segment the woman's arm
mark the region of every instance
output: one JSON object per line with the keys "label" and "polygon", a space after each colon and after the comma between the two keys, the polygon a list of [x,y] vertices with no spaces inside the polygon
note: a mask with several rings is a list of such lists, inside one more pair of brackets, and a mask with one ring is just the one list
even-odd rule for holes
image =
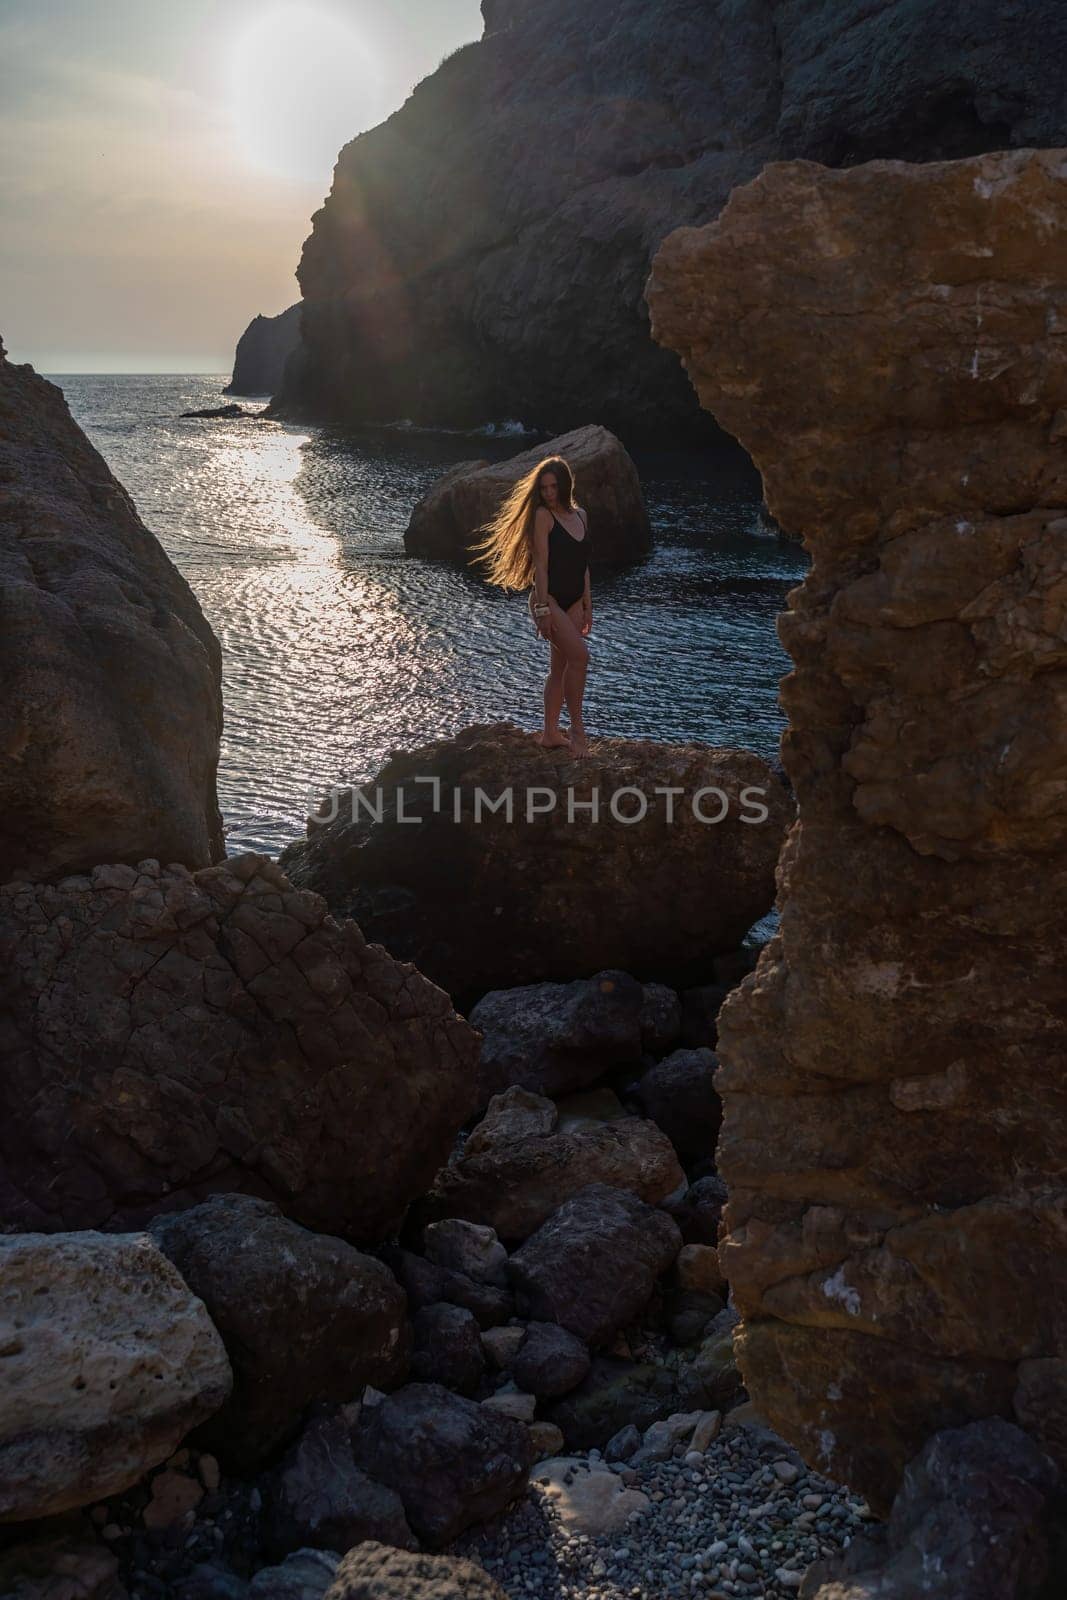
{"label": "woman's arm", "polygon": [[[548,509],[542,506],[536,510],[533,533],[533,554],[535,577],[530,599],[531,612],[534,605],[548,605],[548,570],[549,534],[553,519]],[[543,616],[534,618],[538,631],[547,637],[551,618],[547,613]]]}

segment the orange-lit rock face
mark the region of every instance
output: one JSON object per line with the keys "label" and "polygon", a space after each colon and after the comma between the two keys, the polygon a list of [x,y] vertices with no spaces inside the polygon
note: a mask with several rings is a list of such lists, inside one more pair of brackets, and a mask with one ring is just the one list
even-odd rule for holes
{"label": "orange-lit rock face", "polygon": [[1067,1404],[1067,1193],[1064,1189],[1067,1017],[1067,159],[1063,152],[1020,151],[925,167],[881,162],[841,172],[802,162],[776,165],[733,197],[717,224],[675,232],[659,251],[647,291],[656,337],[681,353],[704,406],[755,455],[772,512],[811,548],[815,565],[779,625],[795,664],[781,691],[790,721],[782,749],[801,807],[779,866],[780,933],[720,1015],[721,1170],[731,1190],[723,1258],[743,1320],[741,1363],[756,1402],[814,1463],[886,1504],[906,1460],[935,1428],[989,1413],[1014,1415],[1063,1461]]}

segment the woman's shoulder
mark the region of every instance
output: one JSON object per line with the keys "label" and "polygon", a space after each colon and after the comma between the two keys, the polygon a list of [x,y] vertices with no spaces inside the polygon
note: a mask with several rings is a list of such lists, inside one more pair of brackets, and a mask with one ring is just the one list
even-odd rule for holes
{"label": "woman's shoulder", "polygon": [[551,525],[555,519],[551,511],[545,505],[541,505],[536,508],[534,520],[535,527],[547,527]]}

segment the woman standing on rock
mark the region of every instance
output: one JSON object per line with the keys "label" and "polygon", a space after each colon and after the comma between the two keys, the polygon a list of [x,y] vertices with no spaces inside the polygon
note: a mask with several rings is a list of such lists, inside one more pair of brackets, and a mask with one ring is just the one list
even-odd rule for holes
{"label": "woman standing on rock", "polygon": [[[543,692],[544,726],[535,739],[546,748],[568,748],[576,759],[590,754],[581,714],[590,651],[584,639],[592,625],[589,566],[589,537],[587,513],[574,500],[574,478],[568,463],[558,456],[544,460],[516,483],[497,515],[481,529],[485,537],[472,547],[487,564],[487,580],[509,590],[531,586],[529,604],[536,631],[551,642],[551,661]],[[559,728],[559,716],[564,702],[570,719],[569,733]]]}

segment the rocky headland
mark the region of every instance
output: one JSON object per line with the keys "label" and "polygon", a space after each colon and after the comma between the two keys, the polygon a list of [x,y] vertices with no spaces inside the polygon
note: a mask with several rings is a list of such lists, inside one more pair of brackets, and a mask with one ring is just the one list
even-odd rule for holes
{"label": "rocky headland", "polygon": [[301,305],[299,301],[276,316],[256,315],[237,342],[231,379],[224,392],[244,396],[272,396],[280,389],[286,362],[300,342]]}
{"label": "rocky headland", "polygon": [[592,8],[575,0],[483,0],[484,37],[451,54],[388,121],[356,138],[341,150],[328,199],[314,215],[297,274],[303,298],[302,338],[273,407],[278,415],[343,423],[399,420],[464,428],[511,417],[555,434],[598,420],[625,438],[705,436],[711,429],[673,352],[652,340],[642,291],[652,258],[666,234],[681,224],[711,222],[734,187],[755,177],[767,162],[795,156],[843,166],[881,157],[924,162],[1010,146],[1067,143],[1067,101],[1052,62],[1067,54],[1067,14],[1053,3],[918,6],[907,0],[762,0],[742,6],[717,0],[627,0]]}

